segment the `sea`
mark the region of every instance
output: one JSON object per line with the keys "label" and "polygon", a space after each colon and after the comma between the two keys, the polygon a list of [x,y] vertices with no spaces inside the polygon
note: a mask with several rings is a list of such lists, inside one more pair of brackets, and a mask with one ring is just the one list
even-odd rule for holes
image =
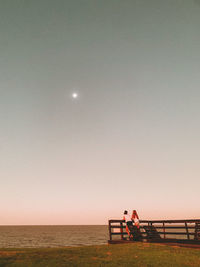
{"label": "sea", "polygon": [[107,244],[108,238],[108,225],[58,225],[46,226],[42,225],[43,226],[0,226],[0,248],[29,248],[52,247],[79,246],[92,245],[96,245]]}

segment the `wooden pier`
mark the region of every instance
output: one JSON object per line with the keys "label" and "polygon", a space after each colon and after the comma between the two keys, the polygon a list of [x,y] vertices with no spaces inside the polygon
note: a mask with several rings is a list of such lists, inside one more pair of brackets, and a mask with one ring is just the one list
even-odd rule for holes
{"label": "wooden pier", "polygon": [[[158,243],[172,243],[200,248],[200,219],[190,220],[140,220],[140,226],[139,230],[140,232],[140,236],[139,241],[145,242]],[[126,224],[124,220],[109,220],[109,226],[108,224],[109,232],[109,237],[108,244],[128,243],[137,242],[133,240],[130,240],[126,231]]]}

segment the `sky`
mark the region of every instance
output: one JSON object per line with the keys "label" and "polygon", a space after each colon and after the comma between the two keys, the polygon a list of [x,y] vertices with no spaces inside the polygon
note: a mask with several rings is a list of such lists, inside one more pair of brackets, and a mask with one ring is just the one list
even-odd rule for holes
{"label": "sky", "polygon": [[[200,176],[200,49],[200,0],[63,0],[0,0],[0,221],[0,225],[29,224],[106,224],[109,219],[120,219],[125,209],[131,211],[136,208],[141,219],[177,219],[200,218],[199,200]],[[72,93],[78,93],[77,99],[72,97]]]}

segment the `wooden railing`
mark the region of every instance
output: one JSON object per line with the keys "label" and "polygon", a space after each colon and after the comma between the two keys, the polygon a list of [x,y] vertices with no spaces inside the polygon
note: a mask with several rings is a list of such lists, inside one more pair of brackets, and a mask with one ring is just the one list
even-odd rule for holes
{"label": "wooden railing", "polygon": [[[140,240],[150,242],[174,242],[183,243],[200,244],[200,219],[193,220],[140,220]],[[124,220],[109,220],[109,243],[113,243],[118,240],[124,241],[128,240],[128,235],[126,231],[126,225]]]}

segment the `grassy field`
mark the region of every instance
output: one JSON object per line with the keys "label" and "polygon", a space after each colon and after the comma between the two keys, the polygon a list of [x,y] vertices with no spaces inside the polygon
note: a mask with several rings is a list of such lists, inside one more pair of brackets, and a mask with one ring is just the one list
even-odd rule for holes
{"label": "grassy field", "polygon": [[109,245],[76,247],[36,249],[0,249],[0,266],[17,267],[61,267],[65,266],[73,267],[77,266],[84,267],[106,266],[111,267],[124,267],[135,266],[139,267],[154,266],[163,267],[168,266],[173,267],[196,266],[200,266],[200,249],[172,247],[164,245],[154,244],[137,243],[135,244]]}

